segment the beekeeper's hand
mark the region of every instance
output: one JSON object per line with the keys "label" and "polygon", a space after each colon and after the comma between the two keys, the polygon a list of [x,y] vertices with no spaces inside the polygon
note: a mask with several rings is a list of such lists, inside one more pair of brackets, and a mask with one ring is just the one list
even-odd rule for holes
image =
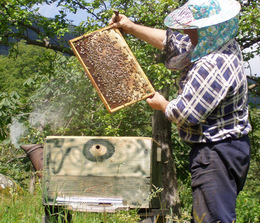
{"label": "beekeeper's hand", "polygon": [[132,30],[135,25],[129,18],[122,14],[120,14],[117,16],[116,17],[115,13],[109,22],[109,25],[111,25],[115,28],[122,28],[123,32],[126,33],[131,33]]}
{"label": "beekeeper's hand", "polygon": [[111,25],[116,28],[120,28],[125,33],[131,34],[136,37],[144,41],[161,50],[165,47],[164,46],[163,43],[165,38],[166,32],[166,30],[159,29],[143,26],[135,23],[130,20],[129,18],[122,14],[118,14],[118,16],[114,15],[113,16],[109,23]]}
{"label": "beekeeper's hand", "polygon": [[166,106],[169,104],[169,100],[168,102],[164,97],[164,96],[157,92],[156,91],[152,98],[147,98],[146,101],[151,107],[151,108],[156,110],[160,110],[164,112],[165,112]]}

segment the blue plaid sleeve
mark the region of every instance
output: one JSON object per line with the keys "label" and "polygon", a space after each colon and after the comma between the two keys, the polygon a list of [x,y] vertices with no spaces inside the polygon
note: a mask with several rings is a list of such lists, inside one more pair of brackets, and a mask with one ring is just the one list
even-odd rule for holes
{"label": "blue plaid sleeve", "polygon": [[193,125],[197,125],[201,122],[216,108],[220,101],[224,99],[229,89],[223,77],[218,74],[218,70],[216,65],[202,59],[199,63],[196,63],[189,73],[186,79],[186,83],[181,94],[167,106],[166,112],[166,116],[173,122],[184,127]]}
{"label": "blue plaid sleeve", "polygon": [[221,48],[193,63],[185,75],[184,84],[178,97],[170,102],[166,108],[165,113],[167,118],[176,124],[181,138],[189,142],[209,142],[221,140],[230,137],[238,138],[247,134],[251,129],[248,119],[247,88],[247,79],[244,72],[242,56],[238,45],[235,40],[231,40]]}

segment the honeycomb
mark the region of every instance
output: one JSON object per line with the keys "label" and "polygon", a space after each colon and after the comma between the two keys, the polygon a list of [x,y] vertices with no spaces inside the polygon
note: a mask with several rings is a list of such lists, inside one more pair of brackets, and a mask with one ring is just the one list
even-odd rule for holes
{"label": "honeycomb", "polygon": [[70,44],[75,54],[81,63],[96,90],[107,109],[111,113],[148,97],[154,94],[154,89],[125,41],[119,30],[110,27],[106,27],[92,33],[70,40]]}

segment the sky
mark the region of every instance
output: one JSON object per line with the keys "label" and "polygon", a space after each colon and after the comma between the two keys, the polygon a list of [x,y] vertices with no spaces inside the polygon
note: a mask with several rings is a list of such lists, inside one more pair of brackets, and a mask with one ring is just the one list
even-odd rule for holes
{"label": "sky", "polygon": [[[53,18],[56,14],[59,14],[59,10],[62,8],[58,8],[55,3],[51,5],[43,4],[44,5],[40,5],[36,6],[39,7],[39,11],[38,12],[42,15],[49,18]],[[78,25],[87,18],[87,12],[83,10],[78,10],[76,14],[70,13],[68,13],[68,19],[72,20],[72,24],[77,25]]]}
{"label": "sky", "polygon": [[[251,69],[253,76],[255,75],[259,77],[260,77],[260,56],[256,56],[258,57],[255,57],[249,61],[250,67],[251,65]],[[249,75],[250,75],[250,70],[248,69],[246,69],[246,74]]]}
{"label": "sky", "polygon": [[[53,17],[59,12],[59,8],[54,4],[50,5],[45,4],[43,5],[38,5],[39,9],[39,13],[46,17],[52,18]],[[83,10],[78,10],[76,14],[70,13],[68,13],[68,19],[72,20],[72,22],[74,25],[78,25],[87,18],[87,12]],[[260,77],[260,56],[259,56],[250,60],[249,63],[251,67],[251,74],[255,75]],[[249,69],[245,69],[247,75],[250,75],[250,71]],[[245,68],[247,65],[247,63],[245,63]]]}

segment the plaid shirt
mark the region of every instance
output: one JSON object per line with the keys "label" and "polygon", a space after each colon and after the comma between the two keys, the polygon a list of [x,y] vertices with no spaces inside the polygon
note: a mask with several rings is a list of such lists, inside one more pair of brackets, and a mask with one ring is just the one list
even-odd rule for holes
{"label": "plaid shirt", "polygon": [[[238,43],[233,38],[221,47],[213,52],[203,57],[190,65],[181,75],[180,92],[177,98],[171,101],[166,108],[165,112],[168,119],[176,124],[178,128],[180,136],[183,140],[191,143],[214,142],[222,140],[226,138],[239,138],[247,134],[251,129],[248,119],[247,88],[247,79],[244,72],[242,56]],[[185,35],[174,32],[171,39],[174,46],[178,48],[181,53],[185,52],[187,47],[190,42],[189,38]]]}

